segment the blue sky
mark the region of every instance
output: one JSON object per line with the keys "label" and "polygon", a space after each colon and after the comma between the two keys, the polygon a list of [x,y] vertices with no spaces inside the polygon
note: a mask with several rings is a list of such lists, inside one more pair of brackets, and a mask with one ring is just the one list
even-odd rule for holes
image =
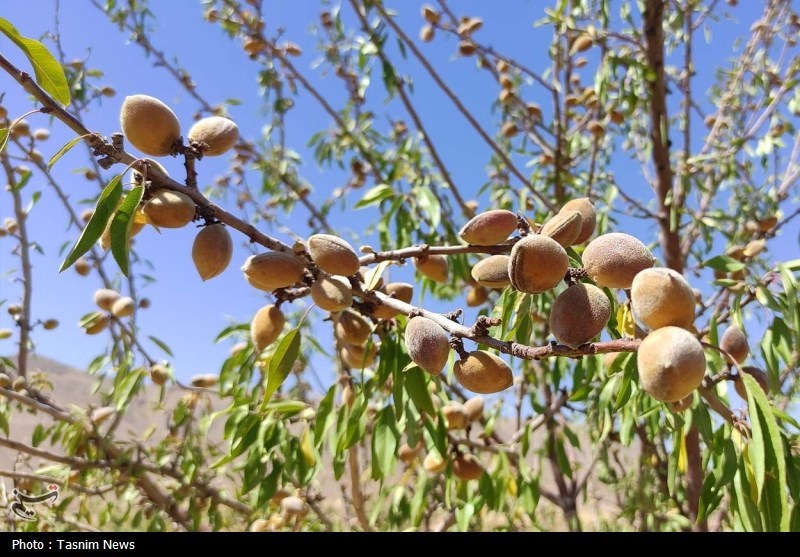
{"label": "blue sky", "polygon": [[[164,230],[160,236],[150,228],[136,238],[136,249],[153,264],[154,270],[139,269],[158,278],[155,284],[140,289],[152,302],[151,309],[139,313],[141,330],[167,342],[175,354],[171,360],[179,377],[217,371],[230,346],[211,342],[228,323],[247,321],[269,299],[247,285],[238,269],[249,253],[234,236],[237,250],[230,266],[224,274],[203,284],[191,263],[191,245],[196,229],[189,227],[179,230]],[[105,72],[101,83],[113,86],[118,93],[86,114],[87,126],[107,135],[119,129],[118,109],[126,95],[142,93],[156,96],[170,105],[187,130],[198,106],[163,69],[154,68],[138,46],[86,0],[63,1],[59,20],[67,59],[89,56],[88,66]],[[266,123],[256,80],[258,67],[242,55],[240,45],[203,20],[199,1],[151,2],[156,16],[152,41],[191,73],[200,93],[213,104],[229,98],[240,98],[242,104],[229,109],[244,136],[257,137]],[[42,179],[37,176],[25,191],[27,196],[40,189],[44,196],[29,217],[33,235],[45,252],[34,256],[34,317],[60,319],[61,327],[53,332],[36,332],[37,352],[83,369],[103,349],[105,338],[86,336],[76,324],[81,315],[93,310],[92,291],[100,285],[97,277],[81,277],[71,270],[58,275],[60,245],[74,239],[74,231],[65,232],[64,211]],[[400,63],[401,71],[414,78],[414,96],[417,107],[458,186],[468,199],[475,196],[485,177],[490,151],[421,69],[409,63]],[[485,18],[480,38],[541,72],[547,67],[548,29],[532,27],[550,2],[526,1],[491,5],[475,0],[453,3],[461,12]],[[316,40],[308,28],[319,20],[320,3],[308,0],[270,0],[267,11],[267,35],[283,26],[286,38],[300,44],[304,53],[295,63],[335,106],[346,98],[340,81],[314,68]],[[487,129],[495,129],[500,117],[487,108],[498,93],[497,84],[474,68],[474,59],[456,59],[456,42],[449,36],[421,46],[443,77]],[[287,144],[303,156],[302,176],[315,187],[311,199],[320,202],[345,183],[341,172],[318,168],[305,145],[312,134],[330,126],[330,118],[302,91],[288,117]],[[725,24],[712,24],[713,47],[696,48],[698,73],[693,85],[702,95],[714,81],[714,67],[725,62],[736,37],[745,37],[761,3],[742,1]],[[37,38],[53,27],[55,2],[51,0],[16,0],[4,2],[0,15],[14,23],[24,35]],[[85,166],[85,152],[75,149],[59,162],[54,173],[74,201],[97,193],[74,169]],[[635,160],[626,165],[621,158],[614,171],[628,193],[645,200],[651,196]],[[0,299],[18,297],[18,287],[4,274],[18,265],[7,240],[0,239]],[[0,74],[0,92],[6,93],[2,103],[13,117],[31,109],[26,97],[11,79]],[[786,259],[799,257],[797,221],[770,244],[772,252]],[[349,211],[330,218],[333,225],[354,233],[376,217],[374,213]],[[415,39],[420,26],[419,2],[396,3],[400,24]],[[405,118],[397,100],[386,108],[383,85],[375,84],[368,97],[371,108]],[[47,159],[73,136],[56,121],[51,139],[40,147]],[[200,186],[226,170],[224,157],[200,161]],[[0,50],[21,66],[26,62],[5,37],[0,38]],[[289,220],[302,233],[308,215],[299,205]],[[160,159],[174,177],[182,180],[179,160]],[[0,220],[11,213],[10,196],[0,194]],[[624,221],[620,230],[652,234],[636,222]],[[30,128],[51,127],[44,115],[29,117]],[[530,99],[546,105],[544,90],[529,86]],[[410,280],[409,270],[393,271],[392,280]],[[280,230],[264,230],[284,241],[292,240]],[[12,326],[9,317],[2,311],[0,328]],[[14,348],[0,340],[0,353],[12,353]],[[328,328],[319,332],[323,343],[332,339]],[[488,198],[478,197],[485,209]]]}

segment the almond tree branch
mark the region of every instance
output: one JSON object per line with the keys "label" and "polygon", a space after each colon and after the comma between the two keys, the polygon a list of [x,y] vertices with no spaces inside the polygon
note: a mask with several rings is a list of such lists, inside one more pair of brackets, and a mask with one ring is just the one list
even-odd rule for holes
{"label": "almond tree branch", "polygon": [[363,493],[361,489],[361,477],[357,444],[348,449],[348,457],[352,498],[352,503],[361,527],[365,532],[369,532],[373,531],[365,510]]}
{"label": "almond tree branch", "polygon": [[27,214],[24,209],[17,179],[8,157],[8,151],[4,149],[0,154],[0,158],[13,199],[14,212],[17,224],[16,236],[19,242],[19,253],[22,277],[22,310],[16,317],[16,323],[19,329],[19,348],[17,358],[17,373],[23,377],[27,377],[27,361],[30,348],[31,316],[31,305],[33,289],[30,255],[30,242],[27,229]]}
{"label": "almond tree branch", "polygon": [[[643,17],[644,34],[646,42],[646,55],[648,64],[656,77],[648,83],[650,96],[649,101],[652,148],[652,157],[656,172],[656,195],[659,207],[658,218],[660,233],[660,244],[666,266],[682,274],[684,267],[684,259],[678,231],[682,206],[676,204],[679,200],[674,197],[672,169],[670,158],[669,121],[666,98],[667,94],[664,63],[664,20],[665,0],[647,0]],[[699,505],[702,488],[703,474],[699,436],[696,426],[692,426],[686,437],[686,445],[688,466],[687,475],[687,495],[691,519],[697,521],[699,514]],[[698,526],[700,530],[706,529],[705,521],[701,521]]]}
{"label": "almond tree branch", "polygon": [[363,158],[370,164],[371,169],[379,183],[387,182],[381,171],[381,167],[373,155],[372,151],[365,146],[361,138],[353,134],[340,115],[330,104],[326,99],[290,61],[276,44],[265,36],[262,30],[253,28],[243,15],[240,6],[230,0],[225,0],[226,5],[233,9],[252,34],[257,34],[266,46],[271,56],[280,61],[282,65],[290,74],[323,108],[336,123],[342,133],[351,139]]}
{"label": "almond tree branch", "polygon": [[670,123],[667,110],[664,59],[664,16],[665,0],[647,0],[644,16],[644,33],[646,40],[646,51],[648,64],[656,76],[649,84],[650,97],[649,101],[652,148],[652,159],[656,172],[656,195],[659,206],[658,218],[661,246],[666,266],[682,273],[684,265],[677,226],[673,226],[673,211],[677,212],[681,209],[669,201],[673,188],[673,178],[669,150],[670,141],[668,133]]}
{"label": "almond tree branch", "polygon": [[488,134],[481,126],[452,90],[443,80],[427,59],[420,51],[413,40],[401,29],[380,4],[375,4],[374,8],[380,13],[381,19],[387,23],[413,54],[435,82],[480,136],[506,165],[511,173],[517,177],[547,209],[554,213],[558,211],[554,204],[541,193],[535,187],[520,171],[505,152]]}
{"label": "almond tree branch", "polygon": [[243,233],[255,242],[275,251],[292,252],[291,247],[258,231],[254,226],[236,217],[210,201],[200,192],[170,178],[155,168],[144,169],[143,162],[124,151],[117,151],[98,134],[92,132],[62,107],[34,82],[30,75],[18,69],[0,53],[0,67],[8,73],[43,105],[42,112],[51,114],[64,123],[78,135],[85,136],[97,155],[106,155],[108,164],[119,163],[128,165],[147,174],[148,178],[155,186],[181,192],[188,196],[200,207],[210,212],[223,223]]}
{"label": "almond tree branch", "polygon": [[[412,103],[406,89],[405,79],[397,79],[397,92],[403,104],[419,132],[435,164],[464,215],[470,217],[472,212],[466,205],[464,200],[452,179],[448,170],[440,156],[423,123]],[[363,31],[368,34],[372,43],[376,47],[377,53],[383,64],[392,65],[381,44],[376,38],[364,14],[363,9],[356,0],[349,1],[361,24]]]}
{"label": "almond tree branch", "polygon": [[48,451],[42,450],[17,441],[0,437],[0,447],[5,447],[9,449],[27,454],[34,457],[49,461],[67,465],[73,469],[102,468],[106,468],[111,464],[107,461],[95,460],[89,460],[81,458],[61,455]]}
{"label": "almond tree branch", "polygon": [[[133,34],[135,43],[140,45],[146,54],[153,55],[157,61],[157,66],[162,67],[184,88],[191,97],[195,99],[204,111],[211,114],[216,114],[215,109],[197,90],[196,86],[182,69],[175,66],[150,40],[147,34],[140,26],[124,21],[121,25]],[[301,195],[301,186],[290,180],[283,180],[284,184],[296,195],[298,200],[311,214],[325,231],[332,230],[325,217],[314,204],[309,201],[305,195]],[[266,159],[253,143],[240,138],[239,144],[245,147],[246,151],[255,155],[258,163],[266,163]],[[92,5],[105,14],[110,13],[96,0],[91,0]]]}
{"label": "almond tree branch", "polygon": [[112,485],[96,488],[89,488],[74,482],[70,482],[69,479],[60,479],[53,476],[4,470],[0,470],[0,477],[6,477],[16,479],[39,481],[46,483],[58,484],[63,487],[68,486],[70,490],[90,495],[100,495],[114,490],[118,486]]}
{"label": "almond tree branch", "polygon": [[508,242],[492,246],[460,245],[430,246],[426,244],[386,251],[372,252],[360,258],[361,266],[368,265],[385,261],[403,261],[410,258],[428,255],[451,255],[471,253],[482,254],[501,254],[510,252],[516,242],[520,238],[514,238]]}

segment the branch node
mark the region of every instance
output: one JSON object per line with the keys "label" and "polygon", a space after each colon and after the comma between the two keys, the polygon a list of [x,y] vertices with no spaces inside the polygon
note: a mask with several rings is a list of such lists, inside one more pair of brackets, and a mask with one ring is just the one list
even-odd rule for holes
{"label": "branch node", "polygon": [[481,314],[477,319],[470,332],[471,338],[477,338],[487,336],[489,328],[500,325],[503,321],[498,318],[491,318]]}
{"label": "branch node", "polygon": [[446,319],[456,322],[458,322],[458,318],[462,315],[463,311],[461,309],[457,309],[453,311],[443,314]]}
{"label": "branch node", "polygon": [[456,351],[460,359],[462,360],[466,359],[469,355],[465,349],[461,338],[452,335],[449,342],[452,349]]}
{"label": "branch node", "polygon": [[522,212],[518,211],[516,215],[517,217],[517,229],[521,237],[523,237],[531,233],[531,227],[529,222],[525,216]]}

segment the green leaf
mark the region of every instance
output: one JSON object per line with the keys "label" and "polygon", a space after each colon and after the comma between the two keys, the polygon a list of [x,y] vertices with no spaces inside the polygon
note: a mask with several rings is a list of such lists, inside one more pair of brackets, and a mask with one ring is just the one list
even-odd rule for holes
{"label": "green leaf", "polygon": [[355,204],[354,208],[357,209],[380,203],[382,201],[390,198],[394,196],[394,190],[389,186],[385,184],[381,184],[372,188],[365,193],[364,197]]}
{"label": "green leaf", "polygon": [[260,507],[265,507],[269,499],[276,493],[279,479],[280,479],[283,469],[282,463],[276,459],[271,460],[272,468],[271,472],[262,480],[260,485],[258,499]]}
{"label": "green leaf", "polygon": [[144,186],[136,186],[126,196],[114,215],[110,228],[111,246],[112,255],[117,262],[123,275],[127,277],[129,274],[129,261],[130,233],[134,218],[135,213],[141,201],[144,191]]}
{"label": "green leaf", "polygon": [[378,285],[383,273],[388,266],[392,264],[391,259],[380,263],[374,268],[369,270],[365,275],[364,285],[363,289],[366,291],[373,291]]}
{"label": "green leaf", "polygon": [[420,368],[416,367],[408,370],[405,374],[405,379],[404,384],[407,392],[417,408],[421,412],[425,412],[431,415],[435,415],[436,413],[427,388],[427,384],[423,372]]}
{"label": "green leaf", "polygon": [[115,211],[121,195],[121,183],[122,175],[118,175],[111,180],[102,192],[92,215],[75,244],[60,267],[59,272],[66,270],[91,248],[102,235],[109,220]]}
{"label": "green leaf", "polygon": [[173,353],[165,343],[159,339],[153,336],[149,336],[147,338],[155,344],[170,357],[174,357]]}
{"label": "green leaf", "polygon": [[2,153],[5,148],[8,141],[9,133],[9,129],[5,128],[0,128],[0,153]]}
{"label": "green leaf", "polygon": [[790,514],[788,509],[786,467],[783,441],[778,424],[765,393],[754,378],[748,374],[742,374],[742,379],[747,390],[748,408],[752,424],[752,437],[749,447],[750,454],[754,469],[760,510],[764,519],[764,526],[767,531],[788,531]]}
{"label": "green leaf", "polygon": [[47,166],[48,170],[52,169],[55,163],[77,144],[86,136],[78,136],[71,140],[66,144],[55,154],[51,158]]}
{"label": "green leaf", "polygon": [[281,414],[283,418],[296,414],[309,407],[309,404],[296,400],[278,400],[267,403],[266,411],[272,413]]}
{"label": "green leaf", "polygon": [[328,390],[328,392],[319,404],[317,410],[315,419],[314,432],[315,439],[317,440],[317,447],[321,446],[327,426],[329,420],[328,419],[333,409],[334,398],[336,389],[335,385]]}
{"label": "green leaf", "polygon": [[702,267],[709,267],[718,271],[735,272],[745,268],[745,264],[727,256],[721,255],[712,258],[702,263]]}
{"label": "green leaf", "polygon": [[463,507],[455,510],[457,526],[459,531],[464,532],[468,530],[470,522],[475,513],[475,506],[471,503],[466,503]]}
{"label": "green leaf", "polygon": [[36,80],[39,86],[52,96],[58,102],[64,106],[69,105],[71,100],[69,86],[62,67],[43,44],[35,40],[22,36],[14,26],[6,19],[0,17],[0,30],[25,53],[33,67]]}
{"label": "green leaf", "polygon": [[264,411],[269,400],[274,393],[287,378],[299,354],[301,339],[301,334],[299,328],[295,328],[290,331],[282,338],[269,362],[268,371],[268,378],[263,400],[261,410]]}
{"label": "green leaf", "polygon": [[761,531],[761,523],[757,508],[751,497],[751,486],[747,474],[747,462],[744,457],[740,461],[739,467],[733,481],[732,508],[736,510],[734,514],[741,524],[743,530],[748,531]]}
{"label": "green leaf", "polygon": [[439,226],[441,219],[441,206],[435,195],[432,191],[430,186],[425,186],[414,189],[414,193],[417,195],[417,201],[420,208],[427,216],[432,228],[435,229]]}
{"label": "green leaf", "polygon": [[392,406],[388,406],[380,411],[377,423],[375,427],[372,439],[372,479],[381,479],[390,475],[394,469],[395,458],[398,442],[398,434],[395,428],[395,418]]}
{"label": "green leaf", "polygon": [[45,429],[42,424],[37,424],[32,434],[32,443],[31,441],[33,447],[38,447],[46,437],[47,433]]}

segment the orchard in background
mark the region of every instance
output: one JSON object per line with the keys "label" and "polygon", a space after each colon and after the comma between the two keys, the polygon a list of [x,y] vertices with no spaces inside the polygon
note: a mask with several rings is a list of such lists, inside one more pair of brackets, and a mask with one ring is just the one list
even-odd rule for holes
{"label": "orchard in background", "polygon": [[[529,23],[551,34],[547,48],[524,60],[505,53],[505,45],[486,40],[492,14],[463,14],[455,3],[322,2],[308,27],[318,52],[309,53],[271,17],[270,1],[207,0],[201,7],[209,32],[227,34],[256,73],[264,126],[259,137],[248,137],[229,114],[238,103],[205,97],[204,85],[158,47],[148,3],[88,0],[85,6],[101,11],[157,65],[141,76],[141,89],[122,99],[100,79],[102,70],[65,52],[58,22],[41,44],[1,18],[3,95],[28,96],[29,112],[16,114],[1,106],[0,161],[8,185],[0,198],[4,291],[2,306],[0,397],[0,446],[18,455],[0,474],[25,494],[60,485],[64,495],[36,521],[4,520],[4,528],[26,530],[630,530],[800,530],[800,457],[796,411],[800,333],[797,230],[800,168],[798,18],[791,1],[765,0],[740,44],[723,53],[713,37],[737,2],[558,0]],[[157,339],[138,320],[142,312],[162,312],[181,336],[180,307],[151,307],[136,285],[159,280],[159,269],[148,267],[148,248],[184,226],[196,228],[185,275],[198,273],[210,308],[222,276],[237,273],[241,292],[260,292],[261,301],[246,319],[221,331],[216,339],[232,345],[217,371],[181,380],[170,363],[169,338]],[[33,263],[41,249],[29,225],[45,195],[60,203],[62,219],[51,229],[68,231],[60,271],[86,276],[86,291],[64,293],[94,304],[78,324],[87,335],[107,335],[107,350],[86,364],[100,380],[93,404],[83,407],[62,399],[28,363],[38,338],[74,325],[31,310],[41,282],[58,289],[57,268]],[[453,111],[479,142],[487,174],[460,183],[447,132],[429,118],[431,102]],[[431,50],[438,43],[459,71],[496,88],[496,97],[478,109],[470,91],[454,87]],[[197,113],[188,122],[147,90],[149,80],[170,81]],[[127,409],[144,401],[166,428],[131,432],[124,427]],[[311,102],[330,124],[309,134],[295,103]],[[30,439],[15,435],[15,418],[22,409],[40,420]],[[119,122],[92,120],[93,108],[99,103],[119,106]],[[698,88],[696,74],[713,60],[718,66],[711,88]],[[61,157],[86,149],[80,180]],[[65,146],[52,146],[48,125],[75,134]],[[213,157],[226,163],[218,177],[203,170]],[[324,169],[325,185],[304,178],[315,165]],[[134,237],[150,228],[156,241],[134,244]],[[337,95],[319,90],[316,77],[323,74]],[[321,362],[330,372],[311,379]]]}

